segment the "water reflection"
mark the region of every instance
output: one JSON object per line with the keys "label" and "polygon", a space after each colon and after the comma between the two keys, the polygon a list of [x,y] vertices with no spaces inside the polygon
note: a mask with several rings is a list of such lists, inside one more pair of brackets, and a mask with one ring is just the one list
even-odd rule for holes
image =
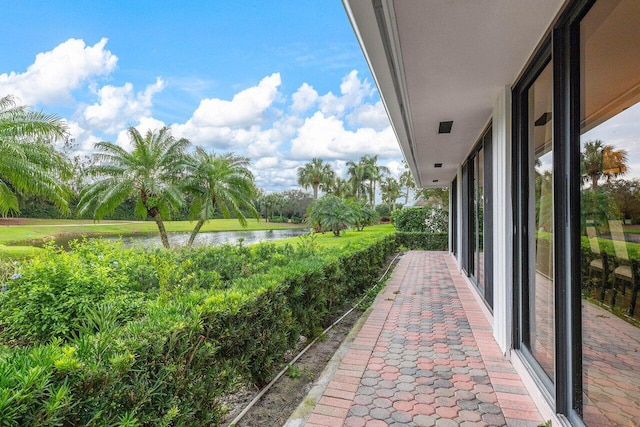
{"label": "water reflection", "polygon": [[[296,229],[272,230],[250,230],[218,232],[209,232],[199,233],[194,242],[194,246],[207,246],[225,244],[238,244],[242,238],[243,244],[253,244],[263,242],[274,241],[306,234],[310,231],[305,228],[294,228]],[[147,235],[139,236],[109,237],[105,237],[104,240],[117,240],[122,239],[125,245],[135,245],[147,247],[162,247],[159,235]],[[172,247],[176,247],[185,246],[191,233],[169,233],[169,241]]]}
{"label": "water reflection", "polygon": [[[253,244],[263,242],[274,241],[306,234],[310,231],[305,228],[290,228],[292,229],[272,230],[254,230],[207,232],[199,233],[194,242],[194,246],[229,244],[238,244],[242,238],[243,244]],[[161,247],[162,245],[158,234],[143,234],[145,235],[97,236],[88,237],[87,240],[98,238],[110,241],[122,240],[125,246]],[[169,233],[168,237],[172,248],[176,247],[185,246],[191,233],[179,233]],[[54,240],[55,244],[64,248],[68,248],[70,242],[80,239],[75,236],[70,237],[59,237]],[[45,242],[36,242],[33,246],[42,246]]]}

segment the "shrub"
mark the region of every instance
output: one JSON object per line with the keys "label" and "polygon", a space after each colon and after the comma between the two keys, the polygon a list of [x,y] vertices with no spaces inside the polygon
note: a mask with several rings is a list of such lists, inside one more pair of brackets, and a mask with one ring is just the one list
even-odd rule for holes
{"label": "shrub", "polygon": [[309,209],[308,215],[309,223],[316,231],[321,232],[331,231],[336,237],[340,236],[341,231],[346,229],[356,224],[358,218],[352,207],[348,205],[340,198],[331,194],[327,194],[313,202]]}
{"label": "shrub", "polygon": [[[73,332],[61,334],[66,340],[55,339],[50,344],[38,343],[22,348],[0,347],[0,422],[11,425],[218,425],[224,412],[219,397],[223,392],[234,389],[239,382],[265,383],[274,374],[286,351],[294,347],[301,333],[310,336],[329,323],[332,316],[352,298],[371,286],[385,260],[396,248],[396,236],[389,235],[370,243],[358,243],[329,251],[318,250],[312,242],[303,245],[304,250],[268,245],[219,249],[230,253],[225,255],[211,248],[180,252],[131,250],[98,242],[76,247],[74,252],[67,254],[50,251],[44,258],[22,267],[24,283],[32,272],[41,271],[56,282],[55,293],[88,283],[88,296],[81,312],[76,310]],[[118,286],[118,292],[144,296],[143,303],[124,321],[122,301],[94,293],[92,285],[99,277],[108,289]],[[207,286],[194,277],[209,281],[206,271],[216,271],[223,286]],[[223,276],[239,269],[234,257],[242,259],[247,270],[225,283]],[[56,313],[65,313],[63,301],[53,302]],[[146,286],[135,281],[141,277],[150,278],[154,284]],[[79,279],[72,287],[61,283],[74,277],[74,271]],[[106,268],[117,259],[119,269]],[[14,306],[14,316],[21,312],[20,306]],[[54,317],[46,324],[59,325]],[[216,263],[224,266],[223,270],[216,270]],[[48,307],[40,305],[39,309],[45,313]],[[37,287],[48,287],[42,280]],[[154,267],[144,270],[142,263]],[[62,271],[60,278],[54,270]]]}
{"label": "shrub", "polygon": [[391,218],[394,225],[398,231],[405,232],[448,233],[448,213],[446,210],[436,207],[427,206],[423,207],[406,208],[392,212]]}
{"label": "shrub", "polygon": [[410,249],[430,250],[437,251],[448,251],[448,234],[444,233],[432,233],[410,232],[397,232],[396,237],[398,245],[402,247],[403,246]]}

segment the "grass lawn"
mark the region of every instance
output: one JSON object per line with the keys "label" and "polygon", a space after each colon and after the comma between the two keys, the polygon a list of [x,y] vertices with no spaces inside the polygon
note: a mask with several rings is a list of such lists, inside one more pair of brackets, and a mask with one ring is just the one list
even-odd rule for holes
{"label": "grass lawn", "polygon": [[[39,219],[24,219],[21,225],[0,225],[0,259],[11,259],[29,257],[40,249],[29,246],[6,246],[10,244],[35,240],[50,239],[59,236],[75,236],[79,237],[94,235],[129,235],[143,233],[157,233],[157,225],[152,221],[110,221],[106,220],[98,222],[90,220],[61,220]],[[248,220],[248,228],[243,228],[236,219],[213,219],[204,224],[200,232],[221,231],[256,230],[264,230],[285,229],[295,227],[306,227],[306,225],[297,224],[273,223],[264,221]],[[195,225],[195,221],[165,221],[165,226],[168,232],[190,232]]]}
{"label": "grass lawn", "polygon": [[[395,233],[395,227],[391,224],[381,224],[379,225],[365,227],[363,231],[357,231],[352,229],[345,231],[343,231],[341,237],[336,237],[330,232],[316,234],[316,243],[323,248],[333,248],[338,249],[346,246],[352,243],[359,242],[365,240],[373,240],[387,234]],[[295,247],[300,241],[300,237],[294,237],[271,242],[277,245],[283,245],[287,243],[291,244]]]}

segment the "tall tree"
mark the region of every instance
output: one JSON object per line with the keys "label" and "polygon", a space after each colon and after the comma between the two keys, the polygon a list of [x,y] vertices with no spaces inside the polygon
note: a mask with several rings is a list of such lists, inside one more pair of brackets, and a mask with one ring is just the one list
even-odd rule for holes
{"label": "tall tree", "polygon": [[591,182],[591,187],[595,192],[598,188],[600,178],[605,178],[608,182],[612,178],[622,176],[628,172],[627,160],[628,161],[627,151],[623,149],[616,150],[613,146],[607,144],[600,140],[596,140],[586,142],[581,155],[583,180]]}
{"label": "tall tree", "polygon": [[284,196],[280,193],[270,193],[262,197],[260,201],[261,206],[264,207],[265,213],[265,217],[268,221],[272,221],[275,211],[278,211],[280,214],[282,208],[286,202]]}
{"label": "tall tree", "polygon": [[364,165],[360,163],[356,163],[352,161],[349,161],[346,163],[347,167],[347,171],[349,176],[348,181],[351,187],[351,194],[358,200],[366,196],[367,188],[366,181],[367,183],[367,171]]}
{"label": "tall tree", "polygon": [[404,194],[405,198],[405,205],[407,205],[410,197],[410,190],[415,189],[415,182],[412,175],[410,169],[405,169],[400,176],[399,181],[400,185],[406,189]]}
{"label": "tall tree", "polygon": [[297,168],[298,182],[304,189],[311,187],[313,191],[314,200],[318,198],[318,189],[320,188],[324,190],[330,186],[335,176],[335,174],[330,164],[326,163],[320,158],[314,158],[309,162],[304,165],[305,166]]}
{"label": "tall tree", "polygon": [[197,147],[194,153],[187,159],[186,168],[186,182],[185,191],[193,197],[190,216],[198,219],[186,246],[191,247],[202,226],[208,219],[212,218],[217,207],[226,219],[233,214],[244,228],[247,224],[245,210],[258,220],[259,214],[252,202],[257,193],[253,175],[249,169],[250,163],[248,158],[237,156],[232,153],[217,155],[213,153],[207,153],[202,147]]}
{"label": "tall tree", "polygon": [[52,143],[58,139],[64,139],[67,135],[67,126],[56,116],[31,111],[25,106],[17,106],[12,96],[4,96],[0,101],[0,215],[5,216],[10,212],[19,212],[19,204],[18,195],[39,196],[52,202],[64,211],[68,209],[70,190],[64,182],[70,170],[69,162],[64,155],[56,151]]}
{"label": "tall tree", "polygon": [[353,195],[351,186],[348,181],[337,176],[334,180],[330,193],[335,195],[343,199]]}
{"label": "tall tree", "polygon": [[179,208],[184,202],[180,180],[183,176],[186,160],[184,153],[190,142],[186,139],[175,139],[167,127],[152,131],[148,131],[144,138],[136,128],[130,127],[128,132],[133,148],[130,152],[115,144],[108,142],[100,142],[94,145],[97,151],[94,165],[90,166],[88,172],[97,180],[83,190],[79,203],[79,214],[92,213],[95,219],[99,219],[114,211],[116,207],[129,198],[136,198],[135,213],[142,218],[151,217],[157,225],[163,246],[170,247],[166,230],[163,221],[171,211]]}
{"label": "tall tree", "polygon": [[365,168],[365,174],[368,184],[367,190],[369,197],[369,202],[372,207],[375,206],[376,187],[384,175],[389,173],[389,169],[384,166],[378,165],[378,155],[371,156],[369,155],[361,156],[359,163]]}
{"label": "tall tree", "polygon": [[389,206],[389,213],[393,212],[395,205],[396,201],[401,195],[401,186],[395,178],[391,177],[386,177],[381,183],[382,200]]}

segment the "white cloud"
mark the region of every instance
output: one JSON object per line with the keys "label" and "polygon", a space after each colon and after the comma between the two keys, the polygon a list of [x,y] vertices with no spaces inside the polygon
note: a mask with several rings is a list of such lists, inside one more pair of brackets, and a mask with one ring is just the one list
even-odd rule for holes
{"label": "white cloud", "polygon": [[312,117],[305,120],[304,124],[300,127],[297,137],[291,141],[291,152],[294,158],[304,158],[321,157],[325,159],[354,159],[362,155],[375,153],[383,157],[399,156],[400,152],[392,128],[388,127],[381,131],[369,128],[360,128],[354,131],[346,130],[343,122],[334,116],[326,116],[320,112],[316,112]]}
{"label": "white cloud", "polygon": [[372,94],[371,84],[367,80],[362,81],[359,79],[357,70],[353,70],[347,76],[343,78],[340,88],[342,96],[337,96],[330,92],[320,97],[320,111],[327,115],[335,115],[339,117],[343,115],[348,110],[362,104],[364,98]]}
{"label": "white cloud", "polygon": [[293,102],[291,108],[294,113],[301,113],[306,111],[310,108],[316,103],[318,99],[318,94],[316,90],[311,86],[304,82],[292,96]]}
{"label": "white cloud", "polygon": [[244,90],[236,94],[231,101],[216,99],[203,99],[191,118],[194,126],[201,127],[213,126],[218,127],[246,127],[262,123],[264,112],[276,101],[281,80],[279,72],[260,80],[258,85]]}
{"label": "white cloud", "polygon": [[[157,130],[165,126],[165,123],[161,121],[151,117],[142,117],[136,126],[133,126],[144,136],[149,131]],[[133,149],[127,127],[122,129],[118,132],[116,140],[116,144],[127,150]]]}
{"label": "white cloud", "polygon": [[113,134],[151,114],[152,100],[153,96],[164,88],[164,83],[161,78],[157,78],[155,83],[147,86],[143,92],[135,93],[132,83],[127,83],[120,87],[107,85],[98,90],[97,94],[100,101],[86,108],[83,114],[85,120],[92,128],[109,133]]}
{"label": "white cloud", "polygon": [[69,132],[69,138],[73,140],[72,156],[90,156],[93,152],[95,143],[102,141],[89,130],[84,128],[78,123],[74,121],[67,121],[67,124]]}
{"label": "white cloud", "polygon": [[0,74],[0,95],[11,94],[27,104],[53,104],[68,103],[74,101],[71,92],[95,76],[107,75],[113,71],[117,64],[118,58],[105,48],[108,39],[104,38],[92,46],[87,46],[82,39],[70,39],[62,43],[50,51],[37,54],[35,61],[23,74],[15,72]]}
{"label": "white cloud", "polygon": [[350,124],[355,127],[369,127],[377,130],[381,130],[391,125],[390,124],[386,111],[381,101],[378,101],[375,105],[367,104],[363,104],[354,109],[352,113],[347,116],[347,119]]}

